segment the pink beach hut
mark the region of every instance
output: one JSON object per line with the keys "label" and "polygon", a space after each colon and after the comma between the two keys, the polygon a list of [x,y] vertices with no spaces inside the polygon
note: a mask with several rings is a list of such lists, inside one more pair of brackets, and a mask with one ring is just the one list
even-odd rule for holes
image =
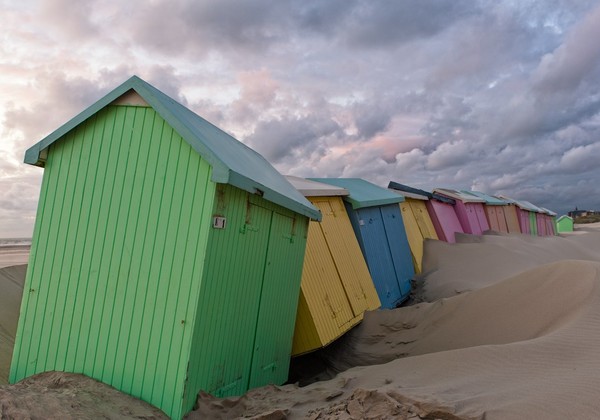
{"label": "pink beach hut", "polygon": [[531,233],[540,236],[548,236],[549,234],[546,227],[546,214],[544,210],[528,201],[522,200],[522,203],[529,207],[530,211],[530,216],[532,227],[532,232],[535,227],[535,233]]}
{"label": "pink beach hut", "polygon": [[425,195],[430,199],[426,203],[426,207],[431,219],[439,239],[451,243],[455,243],[455,233],[464,233],[464,230],[458,218],[455,208],[456,202],[454,199],[435,193],[429,193],[424,191]]}
{"label": "pink beach hut", "polygon": [[509,227],[507,221],[506,215],[504,210],[507,203],[506,201],[478,191],[461,191],[467,194],[470,194],[485,200],[484,209],[490,230],[503,233],[509,233]]}
{"label": "pink beach hut", "polygon": [[462,227],[465,233],[480,235],[485,231],[489,230],[489,225],[485,213],[483,205],[486,201],[474,195],[451,189],[444,189],[440,188],[433,191],[434,193],[454,199],[456,203],[455,210]]}
{"label": "pink beach hut", "polygon": [[541,208],[545,213],[545,217],[546,233],[550,236],[554,236],[557,234],[556,229],[556,221],[555,223],[557,213],[554,212],[546,208],[541,207]]}

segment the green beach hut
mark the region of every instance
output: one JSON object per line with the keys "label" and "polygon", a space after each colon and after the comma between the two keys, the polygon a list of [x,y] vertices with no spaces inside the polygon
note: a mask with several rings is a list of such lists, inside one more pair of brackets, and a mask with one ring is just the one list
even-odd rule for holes
{"label": "green beach hut", "polygon": [[25,152],[25,162],[45,168],[10,375],[12,383],[42,371],[80,372],[157,406],[172,418],[180,418],[192,408],[199,389],[217,396],[239,395],[251,388],[273,383],[282,385],[287,379],[309,218],[320,219],[320,212],[260,155],[150,85],[134,76]]}
{"label": "green beach hut", "polygon": [[573,232],[574,228],[574,222],[572,217],[565,215],[561,215],[556,221],[556,227],[557,233],[569,232]]}

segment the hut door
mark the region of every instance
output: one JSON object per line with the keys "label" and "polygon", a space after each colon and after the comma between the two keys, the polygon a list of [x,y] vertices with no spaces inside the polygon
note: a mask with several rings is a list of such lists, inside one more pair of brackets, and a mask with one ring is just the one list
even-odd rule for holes
{"label": "hut door", "polygon": [[300,279],[290,279],[290,273],[300,272],[303,262],[298,248],[301,241],[294,239],[294,219],[272,211],[268,246],[264,260],[264,271],[262,288],[257,320],[249,384],[249,388],[265,385],[269,383],[283,383],[287,378],[292,341],[292,333],[294,329],[299,287],[297,283]]}
{"label": "hut door", "polygon": [[409,243],[414,265],[418,272],[420,273],[423,254],[423,236],[419,227],[419,223],[408,200],[403,202],[399,203],[405,228]]}
{"label": "hut door", "polygon": [[484,210],[483,205],[481,204],[476,204],[473,206],[477,217],[480,232],[478,233],[481,233],[490,229]]}
{"label": "hut door", "polygon": [[[361,314],[368,309],[367,295],[362,286],[361,279],[369,278],[369,274],[363,261],[348,257],[353,255],[361,259],[362,256],[348,217],[342,201],[339,197],[324,201],[318,201],[317,204],[323,215],[321,226],[330,253],[334,262],[344,292],[351,307],[354,316]],[[349,320],[345,319],[344,324]]]}
{"label": "hut door", "polygon": [[359,222],[360,233],[362,237],[363,249],[373,281],[383,308],[391,308],[399,301],[401,294],[400,288],[396,279],[392,257],[386,237],[386,232],[379,207],[368,207],[355,210],[357,218]]}
{"label": "hut door", "polygon": [[381,211],[386,233],[385,237],[387,240],[395,270],[396,275],[402,298],[408,297],[411,288],[410,281],[414,274],[414,268],[404,225],[397,205],[387,205],[381,207]]}

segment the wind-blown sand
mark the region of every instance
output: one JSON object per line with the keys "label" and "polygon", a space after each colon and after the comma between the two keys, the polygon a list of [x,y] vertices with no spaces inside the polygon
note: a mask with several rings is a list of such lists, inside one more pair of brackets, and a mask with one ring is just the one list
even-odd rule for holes
{"label": "wind-blown sand", "polygon": [[[570,235],[547,238],[489,235],[478,237],[464,236],[454,245],[428,240],[425,247],[424,273],[417,295],[418,304],[397,309],[370,312],[359,326],[317,356],[328,371],[319,376],[333,378],[301,387],[294,385],[262,387],[238,398],[218,399],[205,395],[199,396],[199,405],[189,418],[228,418],[257,416],[261,418],[346,418],[535,419],[597,418],[600,411],[600,262],[600,226],[587,226]],[[0,387],[0,415],[4,403],[21,397],[7,396]],[[5,278],[0,273],[0,286]]]}

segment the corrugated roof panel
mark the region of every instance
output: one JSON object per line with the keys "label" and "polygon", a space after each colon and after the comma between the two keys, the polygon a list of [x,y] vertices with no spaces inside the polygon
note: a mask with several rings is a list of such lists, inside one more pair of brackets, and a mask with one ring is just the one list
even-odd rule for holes
{"label": "corrugated roof panel", "polygon": [[350,203],[353,209],[368,207],[378,206],[397,203],[404,201],[402,196],[387,189],[376,185],[359,178],[308,178],[312,180],[342,187],[348,190],[349,196],[344,197],[344,200]]}

